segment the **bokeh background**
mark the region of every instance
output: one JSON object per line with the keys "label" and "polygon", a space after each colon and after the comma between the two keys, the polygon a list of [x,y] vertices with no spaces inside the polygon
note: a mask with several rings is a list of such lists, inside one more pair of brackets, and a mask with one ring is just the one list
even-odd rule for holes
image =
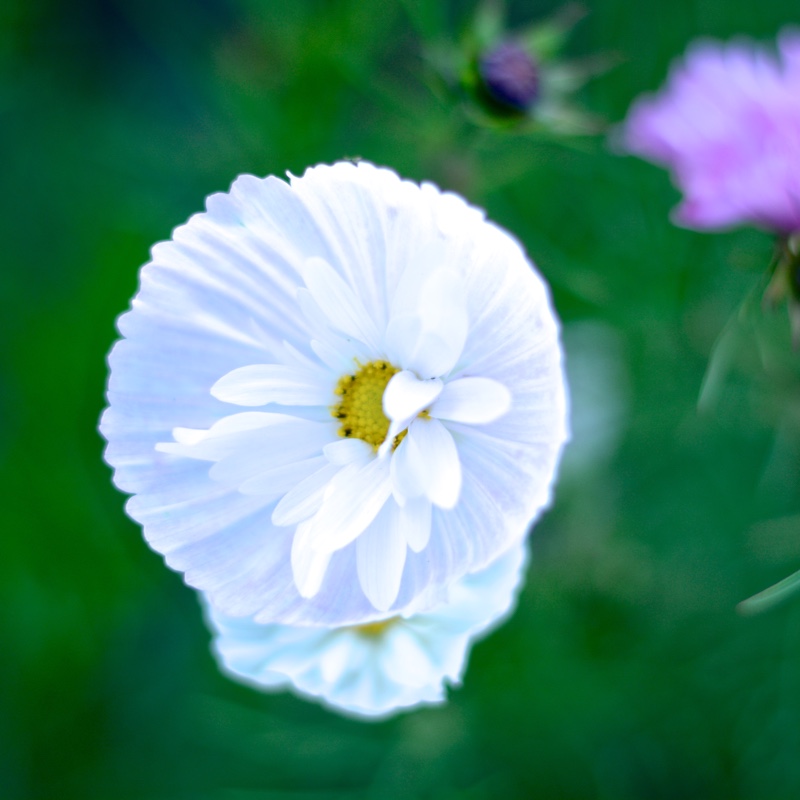
{"label": "bokeh background", "polygon": [[[760,798],[800,798],[800,596],[749,618],[736,612],[736,603],[800,568],[800,376],[784,310],[768,317],[745,299],[758,286],[774,247],[768,235],[748,229],[713,236],[673,228],[667,216],[678,195],[660,169],[611,153],[603,136],[568,140],[479,127],[434,77],[424,55],[468,24],[473,3],[418,0],[174,0],[4,0],[0,6],[0,299],[0,453],[3,491],[0,506],[0,797],[9,798],[280,800],[287,798]],[[111,482],[97,431],[115,319],[128,305],[150,248],[241,173],[300,173],[308,165],[359,156],[458,191],[519,237],[550,283],[562,322],[574,397],[574,434],[552,509],[532,533],[532,566],[514,618],[474,649],[464,687],[452,691],[449,705],[370,724],[346,719],[287,694],[265,695],[230,682],[217,671],[195,597],[146,545]],[[589,84],[577,99],[594,113],[618,122],[636,94],[659,87],[670,63],[694,37],[745,34],[766,40],[800,16],[795,0],[596,0],[568,43],[567,54],[614,53],[618,66]],[[558,7],[551,1],[510,3],[509,25],[522,25]]]}

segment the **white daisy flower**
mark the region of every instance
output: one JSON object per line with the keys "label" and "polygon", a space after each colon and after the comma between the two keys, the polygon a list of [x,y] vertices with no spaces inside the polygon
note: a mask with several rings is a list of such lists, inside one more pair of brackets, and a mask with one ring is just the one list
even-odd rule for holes
{"label": "white daisy flower", "polygon": [[320,699],[326,706],[362,717],[383,717],[402,709],[423,704],[437,704],[445,701],[445,685],[460,686],[471,644],[497,626],[512,611],[524,569],[526,547],[519,543],[482,571],[461,578],[449,586],[447,601],[432,610],[395,616],[366,624],[337,628],[260,624],[249,618],[228,617],[205,602],[207,622],[216,635],[212,647],[222,671],[237,680],[260,689],[273,690],[292,689],[302,697]]}
{"label": "white daisy flower", "polygon": [[118,320],[122,336],[110,354],[109,405],[100,423],[118,488],[134,494],[126,506],[152,546],[225,613],[272,623],[349,625],[400,612],[422,595],[433,598],[454,579],[483,567],[519,540],[547,501],[566,431],[566,399],[557,325],[545,285],[514,240],[455,195],[399,179],[395,173],[365,163],[314,167],[288,184],[276,178],[239,177],[229,193],[209,196],[206,211],[175,230],[172,240],[155,246],[130,311]]}

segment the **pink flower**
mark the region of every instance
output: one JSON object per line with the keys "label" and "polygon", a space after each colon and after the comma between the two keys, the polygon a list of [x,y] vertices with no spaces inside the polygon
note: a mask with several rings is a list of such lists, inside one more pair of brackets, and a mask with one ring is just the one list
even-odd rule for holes
{"label": "pink flower", "polygon": [[674,212],[674,219],[679,225],[699,229],[717,229],[744,223],[753,224],[784,234],[800,231],[800,29],[784,30],[778,38],[777,56],[742,37],[727,44],[706,40],[691,45],[683,61],[673,64],[665,89],[655,95],[645,96],[634,103],[622,128],[623,149],[668,168],[684,197]]}

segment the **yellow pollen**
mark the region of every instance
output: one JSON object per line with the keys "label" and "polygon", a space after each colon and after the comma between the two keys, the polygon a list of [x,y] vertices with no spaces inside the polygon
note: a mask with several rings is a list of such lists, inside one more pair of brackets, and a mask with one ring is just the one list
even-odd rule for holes
{"label": "yellow pollen", "polygon": [[340,423],[339,435],[343,437],[361,439],[369,443],[376,452],[385,439],[391,422],[384,414],[382,401],[385,388],[392,376],[399,372],[398,368],[385,361],[378,360],[359,367],[355,374],[342,376],[333,392],[342,399],[332,408],[331,413]]}
{"label": "yellow pollen", "polygon": [[395,623],[400,618],[396,616],[386,619],[360,625],[352,626],[353,631],[365,637],[372,638],[380,636],[384,631]]}

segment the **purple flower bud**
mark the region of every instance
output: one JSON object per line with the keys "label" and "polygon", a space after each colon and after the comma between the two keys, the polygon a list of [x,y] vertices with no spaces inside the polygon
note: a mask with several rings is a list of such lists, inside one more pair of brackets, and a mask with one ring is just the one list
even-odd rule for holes
{"label": "purple flower bud", "polygon": [[539,78],[537,66],[530,54],[520,46],[507,40],[491,50],[480,59],[479,70],[483,83],[491,98],[495,101],[519,111],[527,111],[537,99],[539,92]]}

